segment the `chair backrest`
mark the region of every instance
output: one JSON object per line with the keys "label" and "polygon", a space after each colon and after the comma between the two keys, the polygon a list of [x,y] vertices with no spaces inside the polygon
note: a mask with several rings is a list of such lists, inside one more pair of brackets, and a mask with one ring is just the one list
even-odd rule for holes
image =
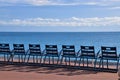
{"label": "chair backrest", "polygon": [[62,45],[63,56],[64,55],[71,55],[75,56],[76,55],[75,52],[75,46],[73,45]]}
{"label": "chair backrest", "polygon": [[39,44],[29,44],[30,55],[31,54],[41,54],[41,49]]}
{"label": "chair backrest", "polygon": [[1,43],[3,44],[0,44],[0,52],[1,52],[5,53],[3,52],[8,53],[10,52],[10,49],[9,44],[5,43]]}
{"label": "chair backrest", "polygon": [[81,56],[91,57],[95,57],[95,53],[94,46],[81,46]]}
{"label": "chair backrest", "polygon": [[103,46],[101,47],[102,57],[109,58],[117,58],[117,52],[116,47],[105,47]]}
{"label": "chair backrest", "polygon": [[54,54],[52,55],[58,55],[58,50],[57,45],[45,45],[46,54],[52,54],[50,55]]}
{"label": "chair backrest", "polygon": [[25,53],[24,44],[13,44],[13,49],[14,47],[13,51],[14,49],[14,53]]}

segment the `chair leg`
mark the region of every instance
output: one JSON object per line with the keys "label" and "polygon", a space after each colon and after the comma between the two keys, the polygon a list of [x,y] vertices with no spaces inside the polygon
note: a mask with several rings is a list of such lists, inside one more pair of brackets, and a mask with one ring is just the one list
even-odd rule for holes
{"label": "chair leg", "polygon": [[26,61],[25,62],[26,59],[26,53],[24,56],[24,64]]}
{"label": "chair leg", "polygon": [[102,60],[102,68],[104,68],[103,59]]}
{"label": "chair leg", "polygon": [[60,62],[61,65],[63,60],[63,55]]}
{"label": "chair leg", "polygon": [[29,62],[30,54],[29,55],[27,60],[27,64]]}
{"label": "chair leg", "polygon": [[37,63],[37,56],[35,54],[35,63]]}
{"label": "chair leg", "polygon": [[83,67],[84,65],[84,57],[83,59]]}
{"label": "chair leg", "polygon": [[87,59],[87,68],[88,66],[88,57]]}
{"label": "chair leg", "polygon": [[52,57],[52,61],[54,65],[54,57]]}
{"label": "chair leg", "polygon": [[10,53],[9,56],[7,60],[9,62],[12,56]]}
{"label": "chair leg", "polygon": [[69,67],[70,65],[70,56],[69,58]]}
{"label": "chair leg", "polygon": [[117,65],[116,69],[118,70],[119,62],[119,58],[117,61]]}
{"label": "chair leg", "polygon": [[96,58],[94,62],[94,68],[96,68],[97,58]]}
{"label": "chair leg", "polygon": [[59,60],[59,56],[58,55],[57,64],[58,65]]}
{"label": "chair leg", "polygon": [[19,59],[18,63],[19,62],[20,64],[20,55],[18,55]]}
{"label": "chair leg", "polygon": [[107,70],[108,68],[108,58],[107,60]]}
{"label": "chair leg", "polygon": [[65,65],[67,65],[67,57],[65,57]]}
{"label": "chair leg", "polygon": [[20,56],[20,62],[22,62],[22,55],[18,55]]}
{"label": "chair leg", "polygon": [[14,55],[10,56],[12,57],[12,62],[13,64],[14,56]]}
{"label": "chair leg", "polygon": [[6,60],[5,54],[4,53],[4,63]]}
{"label": "chair leg", "polygon": [[79,65],[80,67],[81,62],[81,58],[80,57]]}
{"label": "chair leg", "polygon": [[36,63],[38,63],[38,55],[36,55]]}
{"label": "chair leg", "polygon": [[21,55],[21,62],[25,62],[23,60],[23,55]]}
{"label": "chair leg", "polygon": [[33,63],[35,63],[35,56],[33,54]]}
{"label": "chair leg", "polygon": [[42,55],[40,58],[40,63],[42,63]]}
{"label": "chair leg", "polygon": [[46,55],[45,55],[43,64],[44,63],[45,64],[46,59]]}
{"label": "chair leg", "polygon": [[76,66],[77,58],[76,56],[74,63],[74,66]]}
{"label": "chair leg", "polygon": [[50,63],[50,55],[49,57],[49,65]]}
{"label": "chair leg", "polygon": [[8,55],[7,53],[7,55],[7,63],[9,58]]}

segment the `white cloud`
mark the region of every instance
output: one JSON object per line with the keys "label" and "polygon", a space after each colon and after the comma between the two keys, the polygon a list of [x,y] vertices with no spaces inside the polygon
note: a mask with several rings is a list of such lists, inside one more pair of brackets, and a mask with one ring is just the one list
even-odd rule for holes
{"label": "white cloud", "polygon": [[117,8],[117,10],[120,9],[120,6],[116,6],[118,7],[111,7],[107,9],[109,9],[116,10]]}
{"label": "white cloud", "polygon": [[52,2],[48,0],[26,0],[26,3],[37,6],[42,5],[50,4]]}
{"label": "white cloud", "polygon": [[23,1],[19,0],[0,0],[0,4],[3,6],[10,5],[14,5],[18,4],[23,5],[31,5],[35,6],[50,5],[89,5],[104,6],[111,5],[111,6],[115,5],[113,6],[117,5],[115,6],[120,5],[120,0],[67,0],[69,1],[65,0],[21,0]]}
{"label": "white cloud", "polygon": [[55,27],[59,26],[63,26],[76,27],[80,27],[95,26],[107,26],[105,27],[110,26],[120,26],[120,17],[104,17],[102,18],[98,17],[88,18],[84,18],[73,17],[69,18],[63,19],[47,18],[37,18],[23,19],[14,19],[7,21],[0,20],[0,25],[7,26],[9,25],[14,26],[39,26],[37,27],[44,26],[57,26]]}

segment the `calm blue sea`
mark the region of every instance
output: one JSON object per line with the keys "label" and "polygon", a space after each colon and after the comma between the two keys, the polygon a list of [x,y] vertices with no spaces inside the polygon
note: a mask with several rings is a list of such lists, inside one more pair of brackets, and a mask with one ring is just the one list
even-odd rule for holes
{"label": "calm blue sea", "polygon": [[27,51],[28,47],[28,44],[31,43],[40,44],[41,46],[42,51],[44,49],[46,44],[57,44],[59,49],[60,50],[61,50],[61,46],[64,44],[71,45],[75,45],[76,51],[78,51],[81,45],[87,45],[85,46],[90,45],[95,46],[96,52],[100,49],[101,46],[113,46],[117,47],[118,52],[120,53],[120,32],[0,32],[0,43],[8,43],[10,44],[10,48],[13,49],[13,48],[12,44],[15,43],[21,43],[25,44],[25,48]]}

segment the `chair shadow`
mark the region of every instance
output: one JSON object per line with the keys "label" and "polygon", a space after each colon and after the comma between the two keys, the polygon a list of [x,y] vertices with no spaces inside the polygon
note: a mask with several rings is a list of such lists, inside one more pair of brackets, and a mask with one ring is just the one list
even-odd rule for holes
{"label": "chair shadow", "polygon": [[29,72],[27,73],[32,72],[36,73],[41,74],[39,73],[44,74],[52,74],[59,75],[70,76],[81,75],[96,74],[99,72],[97,71],[93,71],[83,70],[70,68],[66,67],[68,68],[64,67],[66,68],[61,67],[47,66],[36,66],[32,65],[34,66],[24,65],[12,65],[4,64],[0,64],[1,68],[0,66],[0,71],[9,71],[24,72]]}

